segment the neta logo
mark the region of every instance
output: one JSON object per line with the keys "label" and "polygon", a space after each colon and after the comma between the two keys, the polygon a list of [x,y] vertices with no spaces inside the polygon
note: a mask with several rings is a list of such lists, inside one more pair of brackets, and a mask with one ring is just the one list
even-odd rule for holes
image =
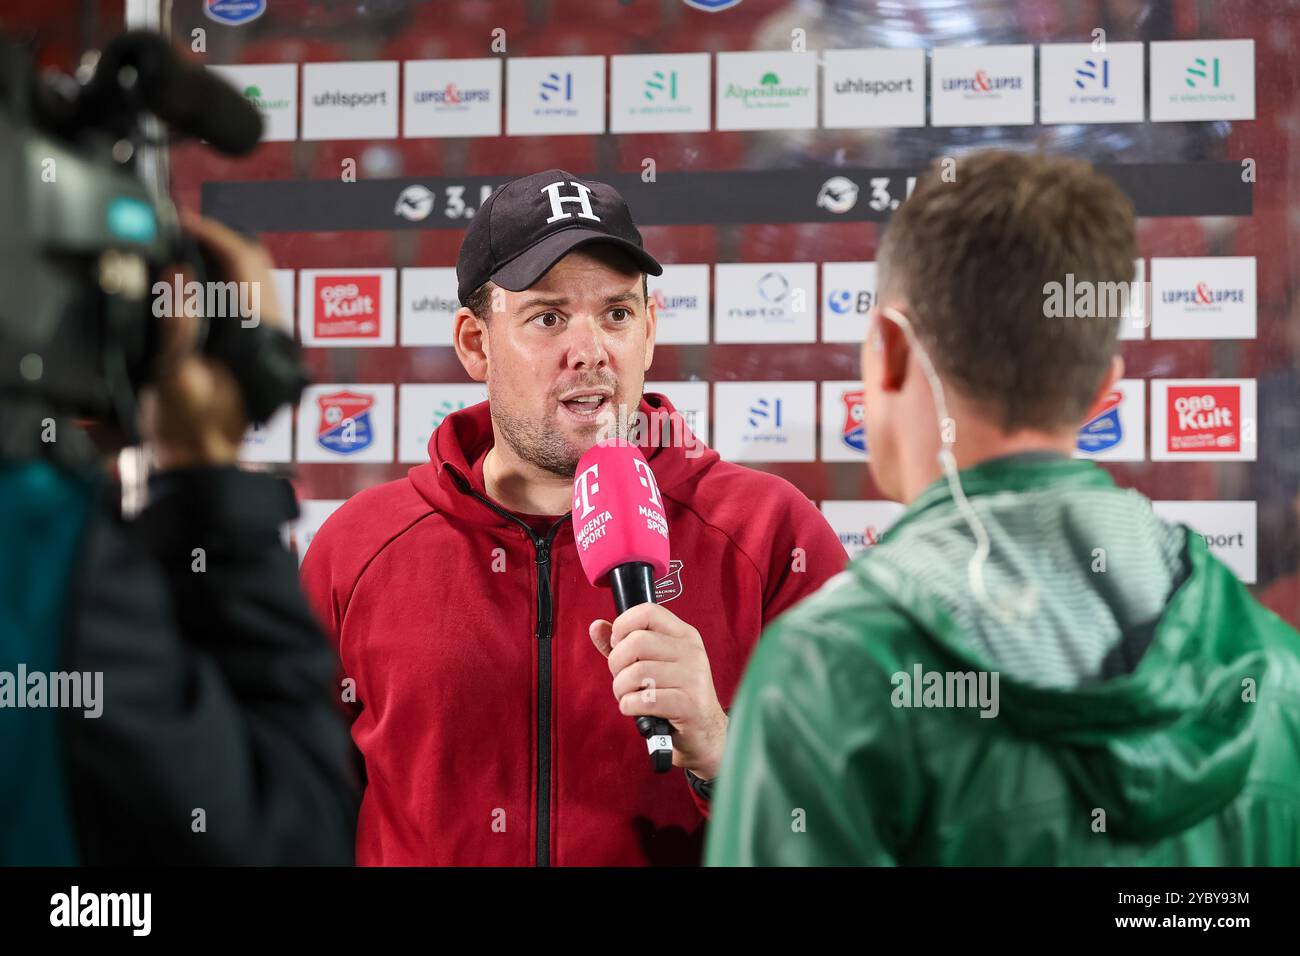
{"label": "neta logo", "polygon": [[[577,196],[561,196],[559,192],[562,186],[567,184],[563,181],[559,181],[542,188],[541,192],[547,193],[550,202],[552,215],[546,220],[547,224],[566,218],[578,217],[600,222],[600,218],[594,214],[590,201],[590,189],[582,183],[576,182],[567,183],[579,191]],[[563,203],[576,203],[580,205],[582,211],[575,213],[566,213],[563,208]]]}
{"label": "neta logo", "polygon": [[575,513],[581,509],[581,513],[576,515],[576,520],[582,521],[595,509],[590,499],[591,494],[599,492],[598,476],[598,465],[594,464],[577,476],[575,483],[575,493],[573,507]]}

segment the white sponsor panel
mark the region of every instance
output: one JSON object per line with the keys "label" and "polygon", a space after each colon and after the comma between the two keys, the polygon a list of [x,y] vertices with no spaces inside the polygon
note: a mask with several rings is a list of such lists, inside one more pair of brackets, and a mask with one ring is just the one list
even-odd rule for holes
{"label": "white sponsor panel", "polygon": [[1151,460],[1255,461],[1258,427],[1256,405],[1256,379],[1156,379],[1151,381]]}
{"label": "white sponsor panel", "polygon": [[428,445],[433,432],[449,414],[487,400],[487,385],[480,383],[465,384],[404,384],[399,387],[399,462],[422,463],[429,460]]}
{"label": "white sponsor panel", "polygon": [[303,345],[314,347],[392,346],[395,341],[396,270],[392,268],[374,269],[303,269],[299,277],[299,327]]}
{"label": "white sponsor panel", "polygon": [[289,406],[284,406],[272,415],[264,425],[250,425],[241,442],[239,453],[239,460],[245,462],[270,463],[284,463],[292,461],[292,424],[294,409]]}
{"label": "white sponsor panel", "polygon": [[1217,557],[1245,584],[1255,584],[1257,579],[1257,510],[1255,501],[1168,501],[1152,501],[1154,512],[1165,520],[1186,525],[1204,537],[1212,553]]}
{"label": "white sponsor panel", "polygon": [[1031,125],[1034,121],[1034,90],[1033,45],[1021,45],[936,48],[932,54],[932,125],[937,127],[999,125]]}
{"label": "white sponsor panel", "polygon": [[722,52],[717,54],[717,129],[725,130],[813,129],[817,123],[817,55],[813,53],[779,52]]}
{"label": "white sponsor panel", "polygon": [[821,510],[827,522],[837,534],[849,557],[853,558],[877,544],[880,538],[906,509],[901,503],[885,500],[826,500],[821,503]]}
{"label": "white sponsor panel", "polygon": [[710,130],[710,66],[708,53],[683,54],[614,55],[611,59],[610,131],[616,133],[641,132],[697,132]]}
{"label": "white sponsor panel", "polygon": [[580,56],[576,57],[512,57],[507,60],[507,127],[509,135],[549,135],[605,133],[605,61],[603,56]]}
{"label": "white sponsor panel", "polygon": [[305,499],[298,502],[299,518],[291,524],[290,532],[293,546],[300,566],[316,534],[328,518],[343,504],[346,499]]}
{"label": "white sponsor panel", "polygon": [[705,264],[672,264],[663,266],[664,271],[661,277],[648,276],[650,298],[656,303],[657,324],[656,342],[662,344],[706,344],[709,340],[709,266]]}
{"label": "white sponsor panel", "polygon": [[1147,299],[1148,287],[1146,281],[1146,264],[1144,258],[1140,257],[1134,260],[1135,271],[1134,276],[1135,286],[1132,291],[1136,294],[1131,295],[1128,314],[1120,321],[1119,340],[1141,340],[1145,338],[1146,328],[1149,324],[1149,315]]}
{"label": "white sponsor panel", "polygon": [[921,49],[850,49],[823,51],[823,128],[921,127],[925,125],[925,51]]}
{"label": "white sponsor panel", "polygon": [[406,138],[496,136],[501,134],[502,86],[502,67],[500,58],[420,60],[404,62],[403,109],[403,134]]}
{"label": "white sponsor panel", "polygon": [[257,108],[263,119],[262,142],[297,140],[298,130],[298,64],[260,64],[255,65],[228,65],[207,67],[236,88],[251,103]]}
{"label": "white sponsor panel", "polygon": [[851,380],[836,380],[821,382],[821,458],[825,461],[865,462],[868,457],[864,416],[864,394],[862,382]]}
{"label": "white sponsor panel", "polygon": [[394,453],[394,386],[390,384],[369,384],[334,383],[309,386],[304,392],[298,410],[297,435],[297,462],[392,462]]}
{"label": "white sponsor panel", "polygon": [[[271,269],[272,289],[280,315],[286,323],[284,331],[293,334],[296,311],[296,302],[295,269]],[[261,306],[264,313],[266,313],[268,303],[263,299]]]}
{"label": "white sponsor panel", "polygon": [[398,131],[398,63],[393,60],[337,63],[303,63],[303,98],[302,139],[307,140],[380,139],[396,138]]}
{"label": "white sponsor panel", "polygon": [[875,301],[877,266],[875,262],[825,262],[822,266],[821,298],[822,342],[862,344],[867,330],[867,316]]}
{"label": "white sponsor panel", "polygon": [[723,458],[732,461],[755,461],[770,462],[814,460],[816,428],[815,401],[815,381],[772,381],[768,382],[720,382],[715,384],[715,448]]}
{"label": "white sponsor panel", "polygon": [[1129,123],[1143,122],[1144,117],[1144,48],[1141,42],[1107,42],[1103,51],[1094,50],[1092,43],[1041,44],[1039,48],[1040,78],[1039,90],[1041,122],[1055,124]]}
{"label": "white sponsor panel", "polygon": [[743,263],[739,264],[717,264],[715,272],[715,340],[720,343],[810,343],[816,340],[816,263]]}
{"label": "white sponsor panel", "polygon": [[455,267],[402,268],[400,290],[401,346],[453,346],[454,315],[460,308]]}
{"label": "white sponsor panel", "polygon": [[683,418],[688,428],[703,444],[708,445],[710,436],[709,419],[710,404],[709,397],[709,383],[701,381],[663,381],[651,382],[647,381],[642,389],[646,393],[654,392],[666,396]]}
{"label": "white sponsor panel", "polygon": [[1234,120],[1255,120],[1255,82],[1254,39],[1232,40],[1152,41],[1150,71],[1151,121]]}
{"label": "white sponsor panel", "polygon": [[1152,258],[1152,314],[1151,333],[1153,339],[1225,339],[1254,338],[1256,334],[1256,257],[1183,257],[1185,258]]}
{"label": "white sponsor panel", "polygon": [[1146,448],[1145,415],[1146,382],[1141,379],[1122,379],[1104,398],[1080,429],[1076,439],[1075,457],[1109,461],[1144,461]]}

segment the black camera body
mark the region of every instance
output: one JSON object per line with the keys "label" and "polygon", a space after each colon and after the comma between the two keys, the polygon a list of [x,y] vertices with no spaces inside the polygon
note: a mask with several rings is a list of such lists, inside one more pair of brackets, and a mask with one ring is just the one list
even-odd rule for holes
{"label": "black camera body", "polygon": [[[238,155],[254,148],[261,136],[261,116],[239,93],[206,70],[183,62],[160,35],[135,30],[107,44],[92,75],[84,84],[37,79],[24,52],[0,42],[0,191],[0,396],[61,414],[109,423],[135,441],[136,396],[155,374],[160,332],[152,291],[167,266],[181,264],[200,282],[221,281],[195,242],[183,233],[171,202],[155,200],[135,171],[135,153],[143,138],[141,119],[150,113],[179,133],[201,136],[221,152]],[[225,362],[239,382],[250,421],[264,422],[282,403],[296,401],[307,381],[292,339],[275,328],[204,317],[202,349]]]}

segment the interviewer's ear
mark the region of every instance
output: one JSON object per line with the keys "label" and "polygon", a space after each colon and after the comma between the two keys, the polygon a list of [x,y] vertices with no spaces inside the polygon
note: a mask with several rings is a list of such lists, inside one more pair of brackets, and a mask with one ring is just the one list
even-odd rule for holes
{"label": "interviewer's ear", "polygon": [[912,350],[904,330],[896,323],[878,312],[869,334],[870,345],[877,357],[875,364],[878,370],[878,387],[885,392],[896,392],[901,390],[906,380]]}
{"label": "interviewer's ear", "polygon": [[453,343],[459,360],[472,380],[478,382],[486,382],[488,373],[488,340],[486,324],[481,320],[468,308],[462,306],[457,312],[454,318]]}

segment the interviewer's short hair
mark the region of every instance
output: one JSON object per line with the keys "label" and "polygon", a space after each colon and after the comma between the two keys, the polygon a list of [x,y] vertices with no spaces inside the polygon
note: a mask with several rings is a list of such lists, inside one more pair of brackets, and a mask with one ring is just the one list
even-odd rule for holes
{"label": "interviewer's short hair", "polygon": [[913,192],[888,223],[879,254],[880,294],[904,298],[912,321],[941,378],[988,412],[1008,432],[1022,428],[1055,430],[1081,423],[1115,353],[1120,319],[1116,313],[1103,317],[1051,316],[1046,306],[1049,283],[1093,283],[1096,289],[1103,283],[1132,283],[1137,252],[1133,207],[1118,185],[1084,161],[1072,158],[985,150],[958,159],[945,178],[942,159],[917,179]]}

